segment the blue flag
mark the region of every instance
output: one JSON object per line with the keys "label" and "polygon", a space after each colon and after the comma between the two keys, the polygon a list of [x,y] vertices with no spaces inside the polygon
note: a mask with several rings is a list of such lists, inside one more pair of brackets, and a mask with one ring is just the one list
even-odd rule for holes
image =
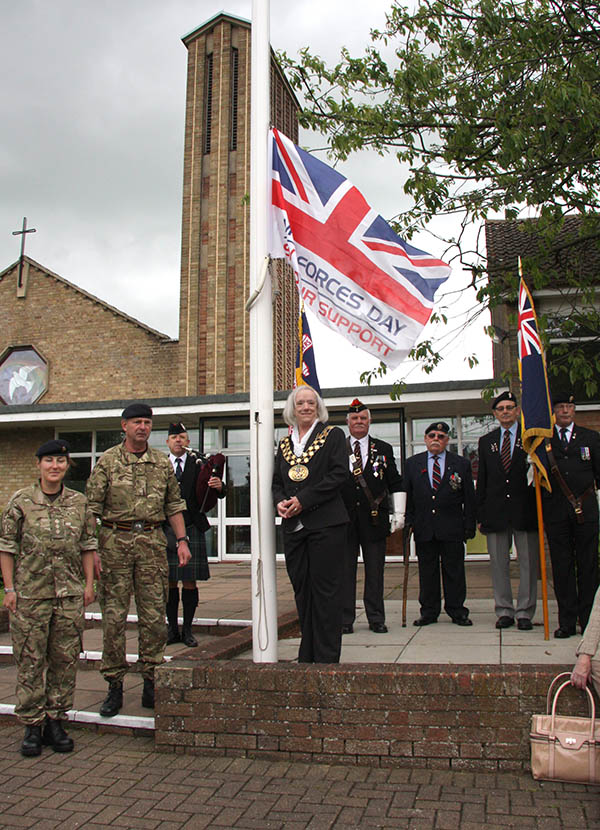
{"label": "blue flag", "polygon": [[299,313],[298,324],[298,344],[296,356],[296,362],[294,386],[309,385],[314,388],[320,396],[321,392],[316,367],[313,344],[308,321],[303,306],[302,306]]}

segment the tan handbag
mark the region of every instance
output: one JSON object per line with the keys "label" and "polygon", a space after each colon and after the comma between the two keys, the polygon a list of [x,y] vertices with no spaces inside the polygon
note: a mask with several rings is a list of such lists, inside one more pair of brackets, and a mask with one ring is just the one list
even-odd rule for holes
{"label": "tan handbag", "polygon": [[[594,699],[588,687],[586,690],[590,717],[562,716],[556,714],[557,702],[562,691],[570,685],[570,673],[562,673],[553,679],[548,690],[546,715],[533,715],[530,735],[532,776],[537,779],[594,784],[600,784],[600,724],[596,727]],[[569,678],[560,684],[552,697],[553,689],[562,678]]]}

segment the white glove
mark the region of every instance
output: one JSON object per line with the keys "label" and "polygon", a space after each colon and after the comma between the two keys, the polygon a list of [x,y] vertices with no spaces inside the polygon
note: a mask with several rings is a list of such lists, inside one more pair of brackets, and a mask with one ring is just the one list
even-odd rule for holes
{"label": "white glove", "polygon": [[390,522],[391,528],[391,532],[393,533],[397,530],[404,528],[405,521],[406,503],[407,496],[405,492],[396,492],[392,494],[393,506],[393,511]]}

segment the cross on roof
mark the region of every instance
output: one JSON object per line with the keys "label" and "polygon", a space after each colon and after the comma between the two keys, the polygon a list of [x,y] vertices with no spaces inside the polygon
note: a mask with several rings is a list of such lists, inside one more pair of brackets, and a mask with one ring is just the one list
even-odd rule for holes
{"label": "cross on roof", "polygon": [[22,287],[22,279],[23,263],[25,243],[25,234],[36,232],[36,228],[27,228],[27,218],[23,217],[23,225],[21,230],[12,231],[12,235],[21,235],[21,245],[19,265],[18,288]]}

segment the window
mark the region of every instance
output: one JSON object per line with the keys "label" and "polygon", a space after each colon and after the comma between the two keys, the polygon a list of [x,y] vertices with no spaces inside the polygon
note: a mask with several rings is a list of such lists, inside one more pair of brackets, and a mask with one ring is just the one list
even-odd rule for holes
{"label": "window", "polygon": [[230,97],[230,150],[237,150],[238,107],[238,85],[239,73],[238,69],[239,61],[239,53],[237,48],[232,47],[231,52],[231,65],[230,82],[231,86]]}
{"label": "window", "polygon": [[211,151],[212,112],[213,76],[213,55],[209,54],[206,58],[205,67],[205,107],[204,130],[204,139],[203,148],[204,154],[209,154]]}
{"label": "window", "polygon": [[7,350],[0,361],[0,403],[8,405],[30,405],[36,403],[48,389],[48,367],[46,362],[36,350],[30,346],[12,347]]}

